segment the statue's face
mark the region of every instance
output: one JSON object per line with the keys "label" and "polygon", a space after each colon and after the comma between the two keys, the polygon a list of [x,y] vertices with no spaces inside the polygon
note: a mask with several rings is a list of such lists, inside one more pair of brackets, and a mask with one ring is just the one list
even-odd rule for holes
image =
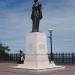
{"label": "statue's face", "polygon": [[35,4],[38,0],[34,0]]}

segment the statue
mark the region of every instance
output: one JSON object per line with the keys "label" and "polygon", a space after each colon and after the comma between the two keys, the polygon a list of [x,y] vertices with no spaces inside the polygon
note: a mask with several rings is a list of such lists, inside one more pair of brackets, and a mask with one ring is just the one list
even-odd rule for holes
{"label": "statue", "polygon": [[31,16],[32,22],[32,32],[39,32],[39,25],[40,21],[42,18],[42,13],[41,9],[42,5],[37,1],[39,0],[34,0],[34,3],[32,7],[32,12]]}

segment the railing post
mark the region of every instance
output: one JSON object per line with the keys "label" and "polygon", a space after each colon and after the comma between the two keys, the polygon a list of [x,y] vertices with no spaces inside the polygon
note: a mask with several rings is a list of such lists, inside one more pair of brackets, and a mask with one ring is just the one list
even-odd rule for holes
{"label": "railing post", "polygon": [[72,63],[74,63],[74,53],[72,53]]}
{"label": "railing post", "polygon": [[64,53],[62,53],[62,63],[64,63]]}

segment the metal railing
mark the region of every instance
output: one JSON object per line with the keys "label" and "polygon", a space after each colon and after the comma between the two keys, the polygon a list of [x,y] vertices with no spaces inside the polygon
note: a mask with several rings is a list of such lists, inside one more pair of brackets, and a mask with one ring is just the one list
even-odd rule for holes
{"label": "metal railing", "polygon": [[[53,58],[55,63],[64,64],[75,64],[75,53],[55,53],[54,55],[53,53]],[[48,54],[49,58],[50,61],[50,54]]]}
{"label": "metal railing", "polygon": [[[58,64],[75,64],[75,53],[54,53],[53,56],[54,62]],[[9,61],[13,61],[18,63],[19,59],[19,54],[1,54],[0,52],[0,62],[2,60]],[[48,54],[49,62],[50,60],[50,54]]]}

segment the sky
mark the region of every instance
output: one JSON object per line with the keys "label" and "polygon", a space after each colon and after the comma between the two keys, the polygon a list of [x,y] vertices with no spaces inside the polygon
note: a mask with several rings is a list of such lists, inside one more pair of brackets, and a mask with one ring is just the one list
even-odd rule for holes
{"label": "sky", "polygon": [[[39,0],[39,1],[42,5],[42,10],[43,18],[40,22],[40,32],[42,32],[46,33],[47,37],[48,50],[50,54],[50,41],[48,37],[49,35],[48,29],[51,28],[53,28],[54,32],[53,30],[53,52],[75,52],[75,0]],[[31,32],[32,28],[32,21],[30,17],[31,17],[32,8],[33,2],[33,0],[0,0],[0,43],[3,43],[4,45],[8,45],[11,50],[10,53],[15,53],[19,52],[19,51],[21,48],[24,52],[26,49],[26,45],[25,47],[26,41],[26,37],[27,33]]]}

